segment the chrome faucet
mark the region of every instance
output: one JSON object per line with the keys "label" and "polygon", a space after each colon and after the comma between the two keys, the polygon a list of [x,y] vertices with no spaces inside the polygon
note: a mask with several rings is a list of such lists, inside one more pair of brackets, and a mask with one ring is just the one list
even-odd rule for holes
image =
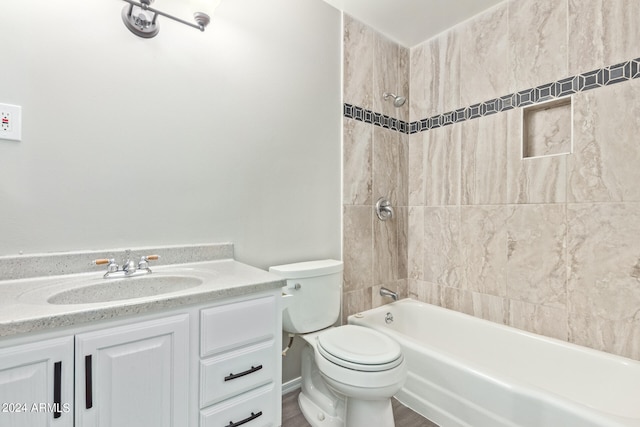
{"label": "chrome faucet", "polygon": [[125,253],[125,259],[122,264],[122,272],[123,270],[125,276],[128,276],[136,272],[136,265],[134,261],[130,258],[131,254],[131,250],[126,250]]}
{"label": "chrome faucet", "polygon": [[149,261],[158,260],[160,256],[154,255],[142,256],[140,260],[136,265],[135,261],[131,259],[131,253],[129,249],[125,253],[125,258],[121,267],[112,259],[98,259],[91,262],[95,265],[102,265],[107,264],[107,271],[104,275],[103,278],[118,277],[129,277],[139,272],[145,272],[142,274],[149,274],[153,272],[149,267]]}
{"label": "chrome faucet", "polygon": [[385,297],[390,297],[395,301],[399,300],[398,299],[398,294],[384,287],[381,287],[379,292],[380,296]]}

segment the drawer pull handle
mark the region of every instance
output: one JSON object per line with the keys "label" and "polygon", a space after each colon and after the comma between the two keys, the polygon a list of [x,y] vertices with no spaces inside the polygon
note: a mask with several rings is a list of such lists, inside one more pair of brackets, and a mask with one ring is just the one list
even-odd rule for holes
{"label": "drawer pull handle", "polygon": [[86,355],[85,358],[85,405],[86,409],[91,409],[93,405],[92,386],[92,355]]}
{"label": "drawer pull handle", "polygon": [[263,368],[262,364],[255,367],[253,365],[250,369],[240,373],[236,374],[230,373],[230,375],[225,377],[223,381],[228,381],[236,379],[249,374],[253,373],[262,369]]}
{"label": "drawer pull handle", "polygon": [[53,393],[54,407],[53,418],[56,419],[61,417],[61,410],[62,380],[62,361],[54,362],[54,389]]}
{"label": "drawer pull handle", "polygon": [[247,423],[259,417],[263,414],[261,410],[257,413],[251,412],[251,416],[235,423],[232,421],[225,427],[236,427]]}

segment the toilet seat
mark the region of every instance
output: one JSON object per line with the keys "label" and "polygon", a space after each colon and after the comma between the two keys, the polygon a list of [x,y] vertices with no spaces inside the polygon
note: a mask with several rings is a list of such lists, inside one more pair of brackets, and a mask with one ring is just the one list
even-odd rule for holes
{"label": "toilet seat", "polygon": [[354,325],[346,325],[330,329],[320,334],[317,338],[317,349],[322,356],[335,364],[348,369],[369,372],[377,372],[391,369],[401,364],[403,360],[402,352],[398,343],[385,335],[372,329]]}

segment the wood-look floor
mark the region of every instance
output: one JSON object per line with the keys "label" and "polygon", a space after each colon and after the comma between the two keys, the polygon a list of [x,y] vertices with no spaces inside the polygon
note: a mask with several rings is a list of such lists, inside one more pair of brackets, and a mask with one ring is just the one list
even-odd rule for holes
{"label": "wood-look floor", "polygon": [[[282,427],[310,427],[310,425],[305,419],[299,408],[297,401],[299,390],[283,395],[282,404]],[[415,412],[399,403],[396,399],[392,399],[393,409],[396,427],[439,427],[436,425]]]}

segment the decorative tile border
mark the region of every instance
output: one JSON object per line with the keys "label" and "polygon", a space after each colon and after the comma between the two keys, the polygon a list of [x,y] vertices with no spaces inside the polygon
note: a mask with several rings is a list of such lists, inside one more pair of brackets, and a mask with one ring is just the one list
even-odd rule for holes
{"label": "decorative tile border", "polygon": [[374,112],[360,107],[345,103],[343,107],[343,111],[344,117],[350,118],[379,126],[404,133],[408,133],[408,123],[389,116]]}
{"label": "decorative tile border", "polygon": [[527,106],[585,91],[626,81],[640,77],[640,57],[632,60],[602,68],[503,96],[480,103],[409,123],[350,104],[344,103],[344,117],[350,118],[408,134],[412,134],[510,110],[514,108]]}

